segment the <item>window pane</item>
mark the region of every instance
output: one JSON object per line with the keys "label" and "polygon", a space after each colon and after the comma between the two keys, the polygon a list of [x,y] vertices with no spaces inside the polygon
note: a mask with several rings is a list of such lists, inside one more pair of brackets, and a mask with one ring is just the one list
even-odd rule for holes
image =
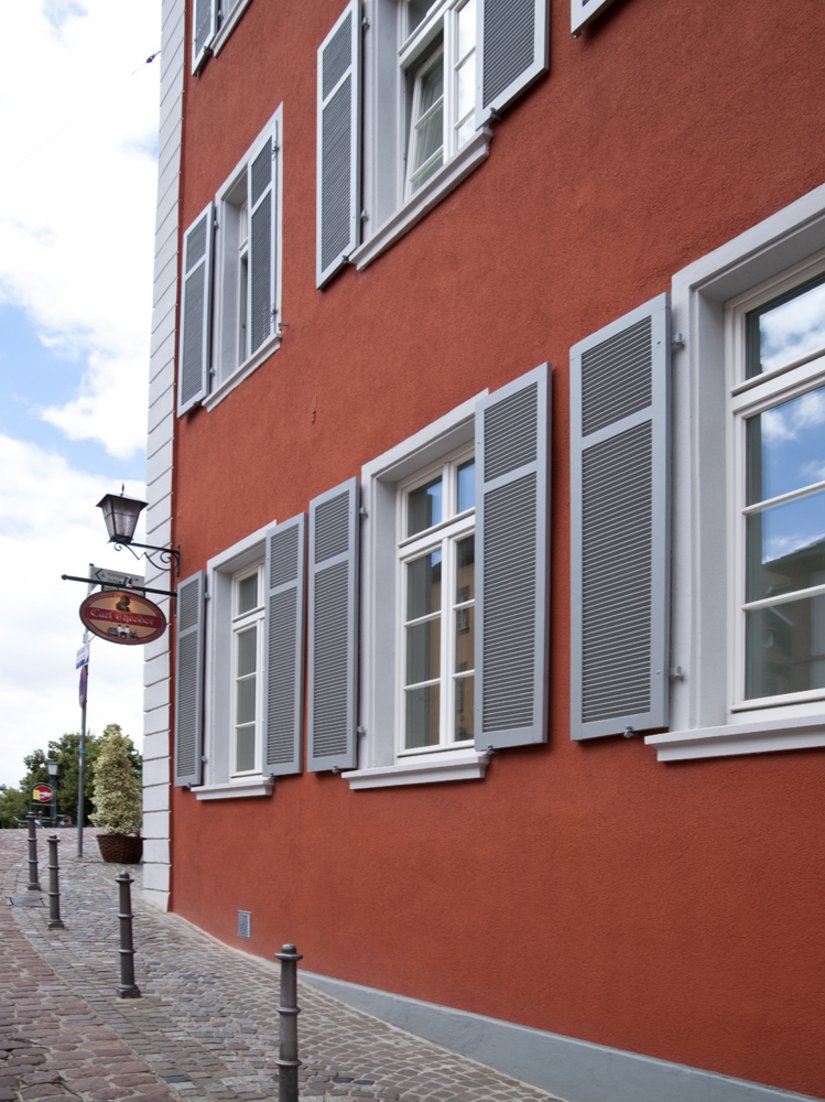
{"label": "window pane", "polygon": [[425,530],[442,521],[442,479],[438,478],[429,483],[410,492],[407,501],[407,536],[412,535]]}
{"label": "window pane", "polygon": [[469,0],[458,12],[457,56],[459,61],[475,49],[476,35],[476,0]]}
{"label": "window pane", "polygon": [[238,604],[237,613],[241,615],[246,613],[257,607],[258,603],[258,576],[256,572],[238,582]]}
{"label": "window pane", "polygon": [[430,8],[433,6],[434,0],[408,0],[408,33],[411,33],[423,20]]}
{"label": "window pane", "polygon": [[406,637],[406,684],[410,685],[439,678],[440,671],[441,617],[436,618],[407,628]]}
{"label": "window pane", "polygon": [[748,351],[747,378],[771,371],[806,357],[825,347],[825,279],[819,277],[816,281],[803,286],[748,315],[747,324]]}
{"label": "window pane", "polygon": [[420,688],[407,690],[405,694],[405,748],[411,749],[435,745],[439,743],[439,722],[440,688],[437,684]]}
{"label": "window pane", "polygon": [[256,716],[256,679],[254,676],[237,682],[236,722],[239,724],[254,723]]}
{"label": "window pane", "polygon": [[475,594],[474,536],[469,536],[459,541],[457,545],[457,558],[456,591],[455,597],[456,603],[462,603],[474,600]]}
{"label": "window pane", "polygon": [[236,753],[235,772],[247,772],[255,769],[255,730],[253,725],[252,727],[237,727],[236,732]]}
{"label": "window pane", "polygon": [[795,490],[825,479],[825,385],[796,397],[747,420],[747,503],[752,504]]}
{"label": "window pane", "polygon": [[461,741],[474,738],[474,680],[472,676],[455,679],[455,710],[454,741]]}
{"label": "window pane", "polygon": [[407,565],[407,620],[414,620],[440,610],[441,606],[441,553],[440,549],[413,561]]}
{"label": "window pane", "polygon": [[469,460],[458,467],[457,474],[457,501],[458,513],[474,507],[475,503],[475,460]]}
{"label": "window pane", "polygon": [[455,672],[465,672],[474,669],[474,607],[471,606],[455,610],[455,627],[456,631],[455,650]]}
{"label": "window pane", "polygon": [[[417,124],[414,164],[413,166],[416,176],[423,182],[422,174],[417,171],[426,163],[428,168],[433,167],[429,163],[431,157],[439,151],[443,144],[443,104],[440,103],[427,117]],[[432,165],[439,166],[442,162],[440,157],[436,157]]]}
{"label": "window pane", "polygon": [[257,656],[257,627],[253,627],[242,632],[237,635],[237,676],[241,677],[255,672]]}
{"label": "window pane", "polygon": [[746,600],[752,601],[825,583],[825,489],[788,502],[763,509],[747,518],[746,539],[747,571]]}
{"label": "window pane", "polygon": [[[746,657],[746,694],[748,698],[758,698],[809,690],[825,688],[825,595],[747,612]],[[825,582],[825,570],[821,576]]]}

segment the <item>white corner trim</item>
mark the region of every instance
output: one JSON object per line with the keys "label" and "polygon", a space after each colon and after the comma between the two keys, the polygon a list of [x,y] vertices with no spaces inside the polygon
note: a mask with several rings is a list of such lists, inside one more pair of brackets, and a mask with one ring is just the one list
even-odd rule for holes
{"label": "white corner trim", "polygon": [[469,751],[439,755],[431,755],[429,760],[401,761],[396,765],[374,767],[344,772],[343,776],[353,790],[456,781],[484,779],[490,756],[488,752]]}
{"label": "white corner trim", "polygon": [[645,737],[645,744],[656,747],[658,761],[691,760],[756,753],[821,747],[825,746],[825,715],[806,718],[767,720],[743,723],[733,722],[727,725],[669,732]]}
{"label": "white corner trim", "polygon": [[271,355],[280,347],[280,333],[276,332],[237,370],[206,396],[201,404],[209,412],[232,391],[247,378]]}
{"label": "white corner trim", "polygon": [[487,158],[493,131],[488,127],[482,127],[466,145],[460,150],[412,197],[408,200],[348,258],[359,271],[368,265],[405,234],[439,203]]}
{"label": "white corner trim", "polygon": [[271,795],[274,783],[272,778],[257,777],[242,781],[202,785],[191,789],[198,800],[213,800],[233,798],[244,798]]}

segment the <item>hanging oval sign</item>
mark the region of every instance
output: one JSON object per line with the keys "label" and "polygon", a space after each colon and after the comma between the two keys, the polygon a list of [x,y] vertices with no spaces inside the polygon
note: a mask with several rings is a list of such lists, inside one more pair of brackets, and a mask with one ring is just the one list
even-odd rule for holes
{"label": "hanging oval sign", "polygon": [[98,637],[111,642],[128,645],[146,644],[158,638],[166,629],[166,618],[161,609],[146,597],[135,592],[120,590],[107,590],[91,594],[82,602],[79,612],[83,624]]}

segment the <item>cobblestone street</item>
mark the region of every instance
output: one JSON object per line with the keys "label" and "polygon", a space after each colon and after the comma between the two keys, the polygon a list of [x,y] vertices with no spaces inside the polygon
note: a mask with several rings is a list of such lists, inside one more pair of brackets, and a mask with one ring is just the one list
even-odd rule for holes
{"label": "cobblestone street", "polygon": [[[62,929],[48,929],[47,831],[37,832],[41,892],[28,891],[27,832],[0,830],[0,874],[4,879],[0,924],[0,1102],[53,1102],[70,1099],[104,1102],[129,1098],[152,1102],[182,1099],[192,1102],[274,1099],[277,1093],[279,966],[223,946],[180,919],[143,905],[140,893],[140,866],[103,865],[92,832],[87,832],[84,857],[77,858],[75,831],[60,831]],[[300,1094],[306,1102],[556,1102],[545,1092],[520,1083],[365,1015],[306,985],[299,985]],[[138,999],[119,999],[117,896],[115,877],[125,869],[136,879],[133,892],[136,981],[143,995]]]}

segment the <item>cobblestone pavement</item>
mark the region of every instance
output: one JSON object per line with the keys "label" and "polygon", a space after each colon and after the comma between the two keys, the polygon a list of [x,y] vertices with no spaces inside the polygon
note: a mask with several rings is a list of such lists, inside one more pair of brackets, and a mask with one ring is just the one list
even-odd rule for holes
{"label": "cobblestone pavement", "polygon": [[[139,866],[103,865],[90,831],[86,834],[83,858],[76,857],[76,831],[60,830],[60,886],[63,929],[49,929],[47,831],[38,831],[39,882],[43,891],[29,891],[27,831],[0,830],[0,880],[4,880],[0,911],[0,1102],[113,1102],[118,1099],[139,1099],[143,1102],[249,1102],[277,1098],[279,966],[225,947],[174,915],[163,914],[141,902]],[[300,1079],[301,1102],[559,1102],[545,1093],[370,1017],[309,986],[299,985]],[[119,972],[116,876],[126,870],[137,880],[133,888],[135,976],[143,997],[123,1000],[116,996]]]}

